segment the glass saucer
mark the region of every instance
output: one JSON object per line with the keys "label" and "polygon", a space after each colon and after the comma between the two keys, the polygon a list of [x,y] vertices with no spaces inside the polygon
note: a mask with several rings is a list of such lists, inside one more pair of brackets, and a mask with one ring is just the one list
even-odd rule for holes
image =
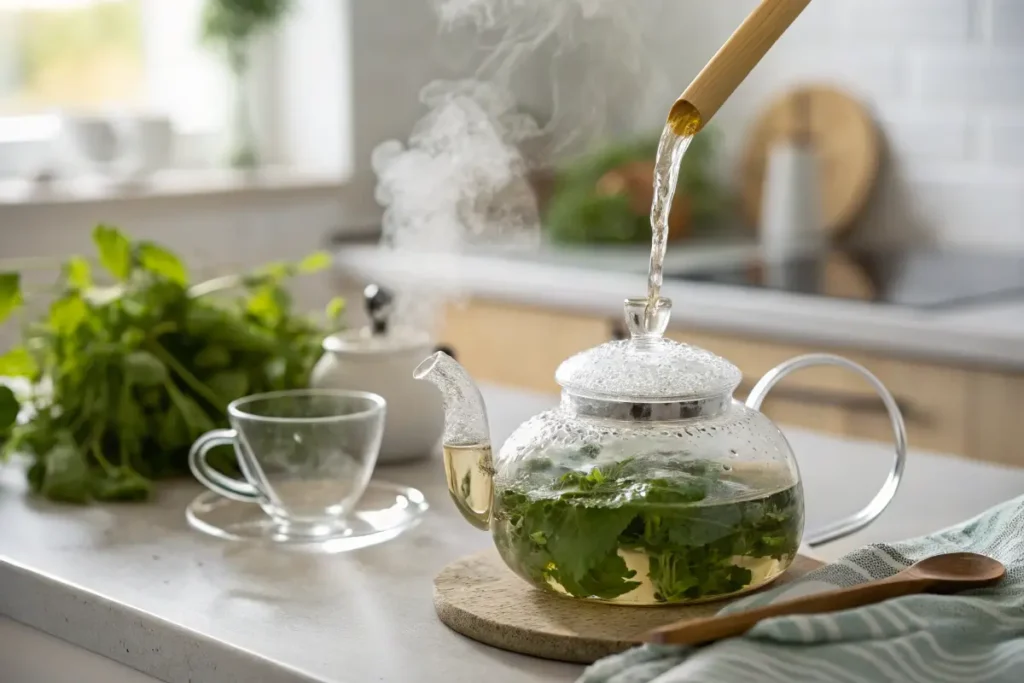
{"label": "glass saucer", "polygon": [[226,540],[269,543],[291,550],[310,552],[331,553],[344,552],[379,544],[390,540],[418,524],[429,507],[423,494],[415,488],[379,481],[371,481],[353,511],[337,529],[327,534],[315,536],[301,536],[289,535],[256,504],[228,499],[211,491],[205,491],[194,499],[186,508],[186,518],[190,526],[206,534]]}

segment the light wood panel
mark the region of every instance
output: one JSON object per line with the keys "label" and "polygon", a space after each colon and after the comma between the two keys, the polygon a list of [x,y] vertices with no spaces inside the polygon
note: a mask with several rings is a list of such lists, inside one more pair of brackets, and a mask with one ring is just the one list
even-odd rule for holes
{"label": "light wood panel", "polygon": [[606,341],[610,338],[609,325],[604,319],[504,303],[484,301],[471,301],[448,306],[441,339],[454,348],[458,360],[475,378],[507,386],[550,392],[560,391],[553,375],[560,362],[575,353]]}
{"label": "light wood panel", "polygon": [[[967,398],[968,372],[962,369],[858,354],[855,359],[875,374],[896,398],[904,418],[911,447],[963,454],[967,453],[969,423],[964,409]],[[892,432],[889,420],[880,401],[858,402],[858,406],[846,412],[844,433],[855,437],[883,441],[892,441]],[[866,398],[876,396],[868,384],[851,375],[856,386],[852,388]]]}
{"label": "light wood panel", "polygon": [[967,452],[970,457],[995,462],[1020,466],[1024,465],[1024,373],[1010,373],[1002,374],[978,371],[971,376],[966,415],[971,427],[968,442]]}
{"label": "light wood panel", "polygon": [[[814,398],[821,394],[834,394],[843,391],[848,382],[843,371],[829,366],[795,373],[769,394],[762,406],[762,411],[777,422],[830,433],[843,433],[845,416],[842,408]],[[667,336],[674,340],[702,347],[728,359],[739,367],[744,375],[743,383],[736,392],[737,398],[743,399],[760,377],[780,363],[795,356],[813,352],[813,348],[783,344],[755,344],[751,340],[690,330],[669,332]],[[804,394],[795,396],[794,389]]]}
{"label": "light wood panel", "polygon": [[[964,414],[968,373],[958,368],[904,361],[856,351],[839,351],[842,355],[862,365],[878,377],[896,398],[903,412],[910,444],[919,448],[966,454],[968,424]],[[868,383],[856,373],[836,366],[802,370],[785,379],[769,395],[764,404],[764,412],[779,422],[859,438],[888,442],[892,440],[891,425],[883,404]],[[789,358],[808,353],[833,352],[829,349],[777,343],[746,338],[686,331],[671,333],[672,338],[702,346],[728,358],[744,372],[744,387],[749,388],[767,371]]]}
{"label": "light wood panel", "polygon": [[[665,335],[674,340],[702,347],[728,359],[743,370],[745,389],[749,389],[764,374],[779,364],[798,355],[823,352],[822,348],[803,345],[776,343],[729,335],[718,334],[692,330],[672,330]],[[848,371],[834,367],[822,367],[799,372],[783,381],[786,386],[825,392],[844,392],[850,384]]]}

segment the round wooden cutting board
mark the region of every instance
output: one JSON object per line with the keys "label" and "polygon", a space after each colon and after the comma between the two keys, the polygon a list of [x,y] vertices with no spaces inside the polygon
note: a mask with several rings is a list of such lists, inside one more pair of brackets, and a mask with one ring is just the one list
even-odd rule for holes
{"label": "round wooden cutting board", "polygon": [[821,206],[824,232],[831,236],[840,236],[850,229],[866,204],[878,175],[881,158],[881,141],[878,129],[870,113],[863,104],[844,92],[827,86],[811,85],[792,90],[773,102],[755,122],[741,159],[739,180],[744,215],[751,225],[759,227],[762,197],[769,152],[778,141],[798,136],[809,141],[818,155],[821,171]]}
{"label": "round wooden cutting board", "polygon": [[[589,663],[637,645],[634,638],[652,629],[677,621],[712,615],[729,602],[725,600],[682,607],[637,607],[603,604],[565,598],[536,589],[512,573],[493,549],[452,562],[438,574],[434,582],[434,601],[436,612],[443,623],[460,634],[497,648],[543,658],[576,663]],[[795,579],[820,566],[820,562],[799,555],[791,568],[772,585],[778,585]]]}

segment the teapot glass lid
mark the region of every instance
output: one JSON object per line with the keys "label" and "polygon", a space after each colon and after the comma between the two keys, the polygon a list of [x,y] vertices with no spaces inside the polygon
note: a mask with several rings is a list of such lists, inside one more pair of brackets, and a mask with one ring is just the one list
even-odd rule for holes
{"label": "teapot glass lid", "polygon": [[570,394],[594,399],[637,402],[669,402],[701,399],[732,392],[742,379],[741,371],[728,360],[702,348],[673,341],[663,336],[670,317],[671,303],[668,299],[658,299],[653,311],[648,312],[647,299],[628,299],[625,304],[627,326],[632,336],[628,339],[608,342],[577,354],[564,361],[556,372],[556,381]]}

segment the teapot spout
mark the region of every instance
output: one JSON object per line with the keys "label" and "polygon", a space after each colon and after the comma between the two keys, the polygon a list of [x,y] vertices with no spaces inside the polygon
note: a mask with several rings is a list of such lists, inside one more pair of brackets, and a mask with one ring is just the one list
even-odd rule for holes
{"label": "teapot spout", "polygon": [[442,393],[445,418],[443,445],[446,479],[450,495],[463,516],[476,527],[485,530],[489,528],[492,510],[494,466],[486,410],[480,392],[464,368],[450,356],[439,351],[424,360],[414,371],[414,378],[433,382]]}

